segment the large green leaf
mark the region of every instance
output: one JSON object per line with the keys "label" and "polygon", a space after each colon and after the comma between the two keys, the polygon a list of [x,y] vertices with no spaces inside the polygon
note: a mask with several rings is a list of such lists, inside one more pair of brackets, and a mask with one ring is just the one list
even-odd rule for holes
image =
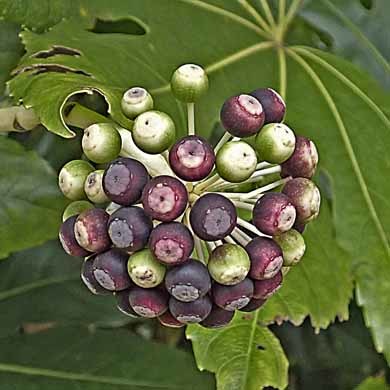
{"label": "large green leaf", "polygon": [[55,389],[82,390],[139,390],[143,389],[160,390],[202,389],[207,390],[214,388],[211,375],[199,373],[190,354],[162,345],[145,341],[125,330],[119,329],[108,331],[84,327],[68,327],[55,329],[35,334],[18,334],[0,339],[0,381],[2,390],[50,390]]}
{"label": "large green leaf", "polygon": [[198,325],[187,326],[187,336],[192,342],[198,367],[202,370],[206,369],[215,373],[218,389],[225,390],[257,390],[267,386],[282,389],[287,386],[287,378],[288,362],[278,340],[266,327],[262,327],[259,322],[259,312],[253,313],[237,313],[230,326],[222,329],[206,329]]}
{"label": "large green leaf", "polygon": [[57,236],[59,226],[61,222],[61,214],[66,202],[58,189],[56,175],[50,166],[33,151],[27,151],[18,143],[3,136],[0,140],[0,163],[2,168],[0,174],[0,196],[1,200],[0,211],[0,258],[6,257],[9,253],[37,245]]}
{"label": "large green leaf", "polygon": [[372,378],[368,378],[358,386],[355,390],[389,390],[390,388],[388,384],[387,386],[385,379],[382,377],[370,377]]}

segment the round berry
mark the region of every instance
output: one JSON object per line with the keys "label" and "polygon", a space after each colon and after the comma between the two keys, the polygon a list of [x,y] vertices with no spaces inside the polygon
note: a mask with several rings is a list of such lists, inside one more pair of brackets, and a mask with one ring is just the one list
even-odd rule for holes
{"label": "round berry", "polygon": [[281,286],[283,279],[283,275],[281,271],[279,271],[275,276],[269,279],[263,280],[258,280],[254,281],[254,288],[253,297],[257,299],[261,299],[265,300],[272,296]]}
{"label": "round berry", "polygon": [[168,293],[162,289],[159,288],[145,289],[138,287],[134,287],[136,288],[131,289],[129,296],[130,304],[133,309],[139,316],[149,318],[154,318],[160,316],[167,311],[168,307]]}
{"label": "round berry", "polygon": [[90,173],[87,178],[84,185],[84,189],[87,196],[90,201],[96,204],[104,203],[109,201],[109,199],[106,195],[103,188],[102,183],[104,172],[104,170],[97,170]]}
{"label": "round berry", "polygon": [[236,137],[240,137],[240,138],[252,136],[260,130],[264,123],[265,116],[262,106],[258,100],[252,96],[244,94],[231,97],[224,102],[220,114],[221,121],[224,128],[231,134]]}
{"label": "round berry", "polygon": [[183,213],[187,206],[188,200],[188,195],[187,190],[183,183],[174,177],[164,175],[153,178],[145,187],[142,196],[142,202],[145,212],[154,219],[166,222],[172,221],[177,218]]}
{"label": "round berry", "polygon": [[215,305],[213,305],[210,313],[205,320],[204,320],[199,324],[203,326],[203,327],[215,329],[213,328],[220,328],[225,326],[229,324],[233,318],[234,316],[234,312],[221,309],[221,308]]}
{"label": "round berry", "polygon": [[263,88],[252,91],[250,95],[254,96],[261,104],[265,114],[265,124],[272,123],[282,122],[284,118],[286,109],[286,105],[282,97],[274,90],[270,88]]}
{"label": "round berry", "polygon": [[183,180],[192,181],[196,181],[204,179],[210,174],[213,169],[215,161],[215,154],[213,149],[209,143],[203,138],[193,135],[182,138],[174,144],[169,153],[169,159],[170,165],[175,174]]}
{"label": "round berry", "polygon": [[256,310],[263,306],[266,301],[265,299],[258,299],[252,298],[248,304],[244,307],[240,309],[240,311],[247,312],[251,312]]}
{"label": "round berry", "polygon": [[124,314],[133,318],[138,318],[139,316],[133,309],[130,304],[129,296],[131,291],[132,290],[129,289],[121,291],[115,293],[115,294],[117,305],[118,310]]}
{"label": "round berry", "polygon": [[247,305],[250,301],[253,295],[254,288],[252,280],[246,277],[243,281],[232,286],[228,286],[215,283],[212,289],[212,295],[214,303],[221,308],[225,310],[232,311],[238,310]]}
{"label": "round berry", "polygon": [[189,324],[194,323],[198,323],[202,321],[211,313],[212,303],[209,297],[206,295],[194,301],[190,302],[183,302],[171,297],[169,301],[169,309],[172,315],[180,322]]}
{"label": "round berry", "polygon": [[85,259],[82,265],[81,272],[81,278],[83,282],[90,292],[95,295],[108,295],[112,293],[112,292],[102,287],[98,282],[95,277],[93,273],[93,268],[94,258],[96,257],[90,257],[92,258]]}
{"label": "round berry", "polygon": [[161,315],[157,318],[159,322],[163,325],[167,327],[176,328],[180,328],[185,326],[185,324],[180,322],[173,317],[173,316],[168,309],[166,312]]}
{"label": "round berry", "polygon": [[68,218],[72,216],[76,216],[83,212],[83,211],[94,208],[93,204],[87,201],[82,200],[80,201],[75,201],[69,204],[64,210],[62,218],[63,222],[67,220]]}
{"label": "round berry", "polygon": [[297,231],[292,229],[278,236],[275,236],[274,239],[280,246],[283,252],[284,263],[282,264],[285,266],[291,266],[297,264],[303,256],[305,252],[306,248],[305,242],[303,236]]}
{"label": "round berry", "polygon": [[88,256],[89,252],[79,245],[77,241],[75,236],[74,227],[76,222],[77,216],[70,216],[66,221],[62,223],[59,233],[59,239],[64,250],[68,254],[72,256],[81,257]]}
{"label": "round berry", "polygon": [[121,105],[122,111],[128,119],[133,119],[139,115],[147,111],[152,110],[154,105],[152,97],[145,88],[137,87],[132,87],[124,93],[121,101]]}

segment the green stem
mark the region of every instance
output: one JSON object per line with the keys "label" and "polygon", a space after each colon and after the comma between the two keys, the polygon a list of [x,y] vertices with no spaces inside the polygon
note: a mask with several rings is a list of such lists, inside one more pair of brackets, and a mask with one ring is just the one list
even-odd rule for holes
{"label": "green stem", "polygon": [[253,6],[249,4],[247,0],[238,0],[238,1],[243,8],[248,12],[259,25],[263,29],[265,34],[267,33],[271,36],[272,31],[270,27],[260,14]]}
{"label": "green stem", "polygon": [[71,103],[67,106],[69,111],[67,113],[65,117],[65,121],[68,125],[84,129],[92,124],[97,123],[101,123],[112,122],[112,120],[88,108],[77,103]]}
{"label": "green stem", "polygon": [[223,145],[231,139],[231,134],[227,132],[225,132],[223,136],[221,138],[217,144],[214,149],[215,154],[217,154],[217,153]]}
{"label": "green stem", "polygon": [[260,0],[260,3],[263,9],[267,20],[271,28],[275,28],[276,24],[267,0]]}

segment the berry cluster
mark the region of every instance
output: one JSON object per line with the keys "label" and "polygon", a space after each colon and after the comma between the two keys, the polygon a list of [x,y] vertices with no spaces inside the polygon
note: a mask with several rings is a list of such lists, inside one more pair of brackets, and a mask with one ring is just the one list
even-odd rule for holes
{"label": "berry cluster", "polygon": [[[86,159],[68,162],[59,173],[59,185],[65,196],[73,201],[65,210],[59,236],[64,249],[69,255],[85,257],[80,277],[92,293],[102,295],[115,293],[118,309],[131,316],[156,318],[166,326],[179,327],[189,323],[199,323],[206,327],[219,327],[230,323],[235,310],[252,311],[260,307],[281,285],[285,271],[299,262],[306,250],[302,234],[306,224],[318,215],[320,202],[319,190],[310,179],[314,174],[318,160],[316,148],[312,141],[293,132],[283,121],[286,107],[282,98],[271,88],[258,89],[248,94],[241,94],[227,99],[221,108],[221,121],[226,131],[214,149],[205,138],[195,135],[194,102],[208,89],[208,77],[199,65],[187,64],[175,70],[171,83],[172,91],[177,98],[188,105],[188,135],[175,141],[175,123],[167,114],[153,110],[154,100],[145,89],[137,87],[127,91],[122,98],[122,110],[134,123],[132,132],[109,122],[94,124],[85,129],[82,144]],[[243,212],[252,215],[250,221],[241,217]],[[276,175],[277,179],[273,182],[268,179]]]}

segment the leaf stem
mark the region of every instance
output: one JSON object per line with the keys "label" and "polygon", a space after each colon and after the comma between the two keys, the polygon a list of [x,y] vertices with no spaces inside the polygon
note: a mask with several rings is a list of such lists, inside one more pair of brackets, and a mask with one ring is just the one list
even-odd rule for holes
{"label": "leaf stem", "polygon": [[280,94],[284,101],[285,99],[286,101],[287,81],[287,74],[286,57],[285,53],[284,48],[278,46],[277,50],[279,66],[279,76]]}
{"label": "leaf stem", "polygon": [[195,105],[192,101],[191,103],[187,103],[187,108],[188,126],[188,135],[195,135]]}
{"label": "leaf stem", "polygon": [[276,26],[275,20],[272,13],[268,3],[267,0],[260,0],[260,3],[263,9],[267,20],[272,29],[274,29]]}
{"label": "leaf stem", "polygon": [[257,10],[246,0],[238,0],[239,4],[248,12],[259,25],[263,29],[265,33],[269,33],[270,36],[272,32],[272,31],[270,27]]}

